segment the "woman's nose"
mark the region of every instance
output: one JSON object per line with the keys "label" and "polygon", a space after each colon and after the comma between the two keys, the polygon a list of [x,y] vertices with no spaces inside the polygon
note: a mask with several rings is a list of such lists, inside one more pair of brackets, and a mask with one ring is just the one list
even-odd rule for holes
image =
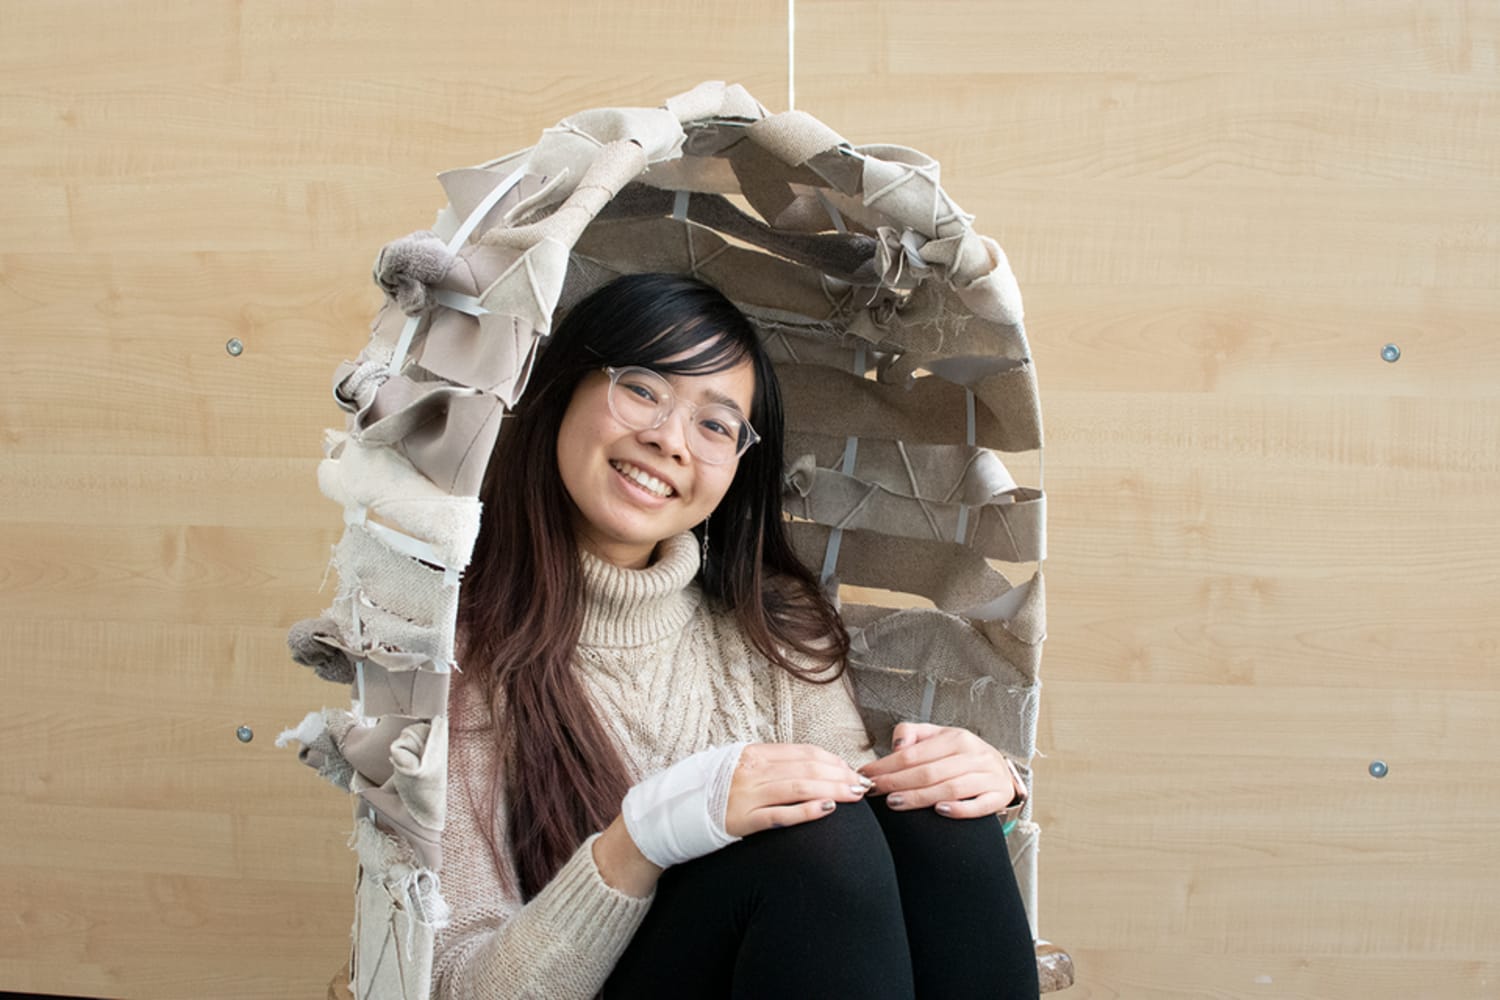
{"label": "woman's nose", "polygon": [[684,407],[676,406],[659,426],[638,432],[642,440],[655,445],[668,456],[679,462],[685,461],[689,451],[687,444],[688,422],[689,416]]}

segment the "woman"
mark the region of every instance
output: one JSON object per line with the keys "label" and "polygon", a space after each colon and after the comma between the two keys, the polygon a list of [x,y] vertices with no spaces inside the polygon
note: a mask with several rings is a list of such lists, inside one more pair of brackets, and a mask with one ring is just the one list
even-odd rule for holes
{"label": "woman", "polygon": [[507,421],[482,490],[486,518],[465,582],[459,616],[462,670],[454,695],[442,882],[454,918],[436,942],[434,994],[445,997],[816,996],[1036,996],[1031,942],[996,814],[1020,795],[1019,780],[999,752],[959,729],[898,725],[892,755],[876,760],[842,674],[849,641],[833,607],[788,546],[780,510],[783,425],[778,383],[751,325],[720,293],[690,278],[641,274],[616,280],[573,307],[540,357],[519,411]]}

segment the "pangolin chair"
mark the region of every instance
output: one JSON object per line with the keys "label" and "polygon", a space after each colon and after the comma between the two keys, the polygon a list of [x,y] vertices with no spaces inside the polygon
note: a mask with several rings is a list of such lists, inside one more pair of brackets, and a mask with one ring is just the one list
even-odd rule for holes
{"label": "pangolin chair", "polygon": [[[785,509],[799,554],[837,594],[853,638],[852,672],[858,699],[878,748],[902,718],[968,727],[1021,763],[1034,756],[1044,612],[1045,500],[1040,488],[1016,484],[998,454],[1040,452],[1043,428],[1017,285],[1005,256],[941,190],[936,161],[904,146],[853,146],[806,112],[770,114],[741,87],[708,82],[655,108],[596,109],[567,118],[528,149],[440,176],[447,199],[432,230],[397,239],[379,252],[373,275],[388,297],[362,353],[334,373],[333,397],[347,413],[344,428],[326,432],[318,484],[343,509],[345,529],[332,558],[340,583],[331,607],[289,634],[294,659],[353,692],[350,708],[322,709],[282,736],[301,743],[300,757],[353,797],[359,870],[351,963],[331,991],[410,1000],[429,996],[434,932],[445,921],[440,840],[444,819],[448,694],[458,593],[480,522],[479,486],[505,411],[518,401],[558,314],[617,274],[660,270],[695,275],[723,290],[755,323],[779,368],[787,409]],[[1038,828],[1027,816],[1008,841],[1035,937]],[[1054,989],[1072,982],[1068,957],[1039,942],[1043,981]],[[1013,584],[991,562],[1034,566],[1029,579]]]}

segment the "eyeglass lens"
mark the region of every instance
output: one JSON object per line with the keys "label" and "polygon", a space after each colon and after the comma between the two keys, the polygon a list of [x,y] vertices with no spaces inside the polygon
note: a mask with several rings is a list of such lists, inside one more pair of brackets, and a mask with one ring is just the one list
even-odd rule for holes
{"label": "eyeglass lens", "polygon": [[694,456],[711,464],[722,464],[733,460],[748,447],[751,437],[748,426],[738,411],[720,404],[697,406],[676,400],[667,381],[661,375],[646,369],[631,367],[612,371],[609,403],[611,410],[620,421],[632,429],[643,430],[661,426],[679,406],[688,410],[687,446]]}

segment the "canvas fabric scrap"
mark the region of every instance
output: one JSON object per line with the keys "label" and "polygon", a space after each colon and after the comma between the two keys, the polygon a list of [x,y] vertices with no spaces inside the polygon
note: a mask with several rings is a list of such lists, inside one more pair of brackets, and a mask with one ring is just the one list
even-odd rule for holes
{"label": "canvas fabric scrap", "polygon": [[[556,319],[587,293],[620,274],[661,271],[695,275],[721,289],[757,326],[780,374],[788,413],[786,504],[794,546],[836,596],[842,584],[889,591],[932,607],[843,606],[854,643],[851,665],[858,699],[877,744],[903,719],[966,726],[1026,765],[1035,751],[1040,651],[1044,635],[1045,494],[1017,483],[998,454],[1040,451],[1043,426],[1018,285],[1003,251],[943,192],[936,160],[894,144],[855,146],[804,111],[771,114],[739,86],[707,82],[654,108],[600,108],[570,116],[525,150],[439,175],[447,200],[431,229],[395,240],[378,252],[372,277],[388,296],[362,352],[334,373],[333,394],[347,420],[326,435],[319,487],[344,510],[345,531],[332,556],[340,584],[332,606],[288,635],[293,658],[352,691],[351,708],[317,711],[281,737],[302,744],[301,759],[355,798],[359,860],[352,978],[356,996],[426,997],[434,931],[446,920],[439,887],[447,743],[446,710],[458,592],[480,523],[479,485],[507,410],[518,401]],[[1037,826],[1023,821],[1008,842],[1035,932]],[[1029,579],[1016,586],[991,561],[1035,565]]]}

